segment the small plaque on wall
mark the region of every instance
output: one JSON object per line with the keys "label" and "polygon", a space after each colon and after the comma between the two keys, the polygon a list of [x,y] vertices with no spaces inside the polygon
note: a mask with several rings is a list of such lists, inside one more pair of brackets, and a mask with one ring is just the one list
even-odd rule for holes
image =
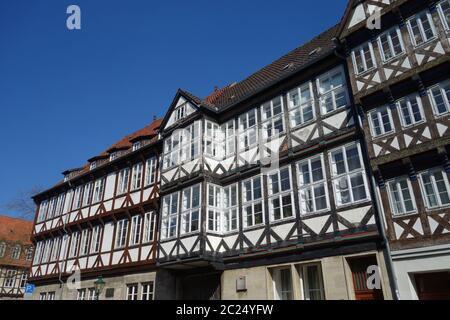
{"label": "small plaque on wall", "polygon": [[247,291],[246,282],[246,277],[244,276],[240,276],[236,281],[236,291],[239,292],[243,292]]}

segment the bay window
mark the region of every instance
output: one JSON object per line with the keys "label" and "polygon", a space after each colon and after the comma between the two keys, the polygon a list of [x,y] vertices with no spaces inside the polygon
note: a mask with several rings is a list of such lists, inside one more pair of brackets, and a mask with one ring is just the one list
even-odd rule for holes
{"label": "bay window", "polygon": [[221,229],[221,221],[222,200],[222,196],[221,187],[213,184],[208,184],[207,194],[208,200],[208,231],[220,233]]}
{"label": "bay window", "polygon": [[125,247],[127,243],[128,229],[128,219],[122,219],[117,222],[116,231],[116,240],[115,247],[116,249],[123,248]]}
{"label": "bay window", "polygon": [[100,179],[96,180],[94,187],[93,199],[93,203],[97,203],[102,201],[103,199],[103,195],[105,183],[105,179],[101,178],[103,179]]}
{"label": "bay window", "polygon": [[257,116],[256,108],[240,116],[239,117],[239,149],[242,150],[255,146],[258,142]]}
{"label": "bay window", "polygon": [[377,109],[369,113],[370,125],[373,137],[377,137],[388,134],[394,132],[394,128],[393,123],[391,111],[388,105]]}
{"label": "bay window", "polygon": [[314,102],[314,98],[312,84],[311,82],[303,85],[290,91],[288,94],[288,106],[291,129],[309,122],[315,119]]}
{"label": "bay window", "polygon": [[219,125],[210,121],[206,120],[205,131],[205,154],[211,157],[220,159],[224,157],[223,142],[223,138],[221,133],[221,129]]}
{"label": "bay window", "polygon": [[261,176],[258,176],[247,180],[243,182],[243,200],[244,208],[243,206],[244,216],[244,226],[248,228],[264,224],[264,218],[263,201],[262,197],[263,193],[262,184],[262,180]]}
{"label": "bay window", "polygon": [[236,152],[235,141],[235,124],[234,120],[231,120],[222,125],[222,130],[224,135],[225,145],[225,151],[224,158],[226,158],[232,156]]}
{"label": "bay window", "polygon": [[408,20],[407,25],[408,23],[408,28],[412,42],[416,46],[421,45],[433,39],[436,35],[432,18],[431,13],[427,11],[425,11],[418,14],[414,17]]}
{"label": "bay window", "polygon": [[182,198],[183,196],[181,217],[182,221],[182,228],[180,233],[181,235],[188,234],[194,232],[199,231],[200,207],[200,190],[201,192],[200,184],[187,188],[182,191]]}
{"label": "bay window", "polygon": [[155,183],[156,181],[157,162],[157,158],[156,157],[152,157],[146,161],[145,183],[145,185],[146,187],[151,185]]}
{"label": "bay window", "polygon": [[272,221],[276,221],[294,217],[294,199],[292,190],[291,173],[290,167],[286,167],[268,175],[268,184],[269,206],[269,210],[271,213],[271,217]]}
{"label": "bay window", "polygon": [[201,125],[201,121],[196,121],[188,127],[174,131],[170,137],[165,140],[164,151],[164,169],[170,169],[181,164],[182,162],[194,160],[196,158],[200,156],[200,148],[201,138],[200,140]]}
{"label": "bay window", "polygon": [[238,211],[237,188],[237,184],[234,184],[223,188],[223,217],[222,221],[223,225],[222,228],[222,232],[226,233],[236,231],[238,228]]}
{"label": "bay window", "polygon": [[449,183],[446,172],[440,168],[436,168],[420,174],[420,180],[424,197],[426,204],[427,209],[434,209],[450,205]]}
{"label": "bay window", "polygon": [[125,194],[128,190],[129,182],[130,169],[128,168],[122,169],[119,173],[117,188],[117,195],[121,195]]}
{"label": "bay window", "polygon": [[342,68],[339,67],[321,76],[317,80],[317,84],[320,102],[321,110],[322,114],[327,114],[335,110],[346,107],[348,105],[347,88],[346,84],[345,75]]}
{"label": "bay window", "polygon": [[400,116],[403,127],[407,127],[421,123],[425,120],[424,117],[421,99],[419,95],[414,95],[412,96],[406,97],[398,101],[397,104],[399,111]]}
{"label": "bay window", "polygon": [[142,222],[142,217],[139,215],[132,217],[131,232],[131,245],[136,245],[140,244],[141,240]]}
{"label": "bay window", "polygon": [[429,96],[432,103],[435,115],[439,116],[450,113],[450,81],[446,81],[448,82],[441,83],[429,89]]}
{"label": "bay window", "polygon": [[327,188],[326,177],[323,160],[323,156],[316,156],[316,157],[305,160],[297,164],[298,173],[300,208],[302,214],[316,213],[330,209],[329,208],[328,192]]}
{"label": "bay window", "polygon": [[414,200],[412,188],[410,181],[407,177],[401,177],[387,183],[390,200],[391,209],[394,216],[399,215],[407,214],[416,212],[416,206]]}
{"label": "bay window", "polygon": [[333,185],[336,198],[336,206],[341,206],[361,202],[369,199],[367,179],[362,161],[361,150],[359,144],[353,144],[340,147],[330,153],[332,172]]}
{"label": "bay window", "polygon": [[354,50],[353,50],[352,54],[353,64],[355,67],[356,74],[361,74],[372,69],[376,66],[375,64],[375,60],[373,51],[373,47],[371,42],[369,42],[365,44]]}
{"label": "bay window", "polygon": [[263,138],[266,140],[277,135],[284,133],[284,127],[283,106],[282,95],[270,101],[265,103],[261,107],[262,120]]}
{"label": "bay window", "polygon": [[399,28],[395,27],[379,36],[378,40],[380,51],[382,58],[383,62],[386,62],[404,53],[404,49],[401,32]]}
{"label": "bay window", "polygon": [[142,163],[137,163],[139,164],[134,165],[132,171],[132,175],[131,190],[134,191],[140,189],[142,185],[142,181],[143,165]]}
{"label": "bay window", "polygon": [[171,238],[176,236],[177,232],[177,228],[179,207],[178,203],[179,199],[179,192],[163,197],[162,218],[161,239],[166,239]]}

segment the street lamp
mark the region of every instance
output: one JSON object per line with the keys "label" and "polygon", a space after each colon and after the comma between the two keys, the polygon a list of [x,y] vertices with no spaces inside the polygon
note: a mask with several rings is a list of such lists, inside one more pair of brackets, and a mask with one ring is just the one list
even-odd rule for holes
{"label": "street lamp", "polygon": [[106,283],[105,282],[102,277],[103,276],[99,276],[95,282],[94,281],[94,285],[96,296],[96,300],[99,300],[99,297],[102,292],[104,288]]}

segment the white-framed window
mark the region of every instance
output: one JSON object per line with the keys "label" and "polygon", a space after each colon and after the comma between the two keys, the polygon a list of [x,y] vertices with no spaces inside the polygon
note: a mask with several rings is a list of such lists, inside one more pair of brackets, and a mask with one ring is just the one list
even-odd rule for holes
{"label": "white-framed window", "polygon": [[175,130],[172,135],[165,140],[164,149],[164,163],[163,165],[164,169],[169,169],[179,165],[184,162],[194,160],[200,156],[201,144],[200,134],[201,130],[201,121],[197,121],[186,128]]}
{"label": "white-framed window", "polygon": [[142,142],[140,141],[133,143],[132,150],[134,152],[138,150],[142,147]]}
{"label": "white-framed window", "polygon": [[317,80],[317,86],[318,90],[321,109],[322,114],[324,115],[334,111],[335,110],[346,107],[348,104],[348,97],[346,81],[344,72],[341,66],[336,68],[321,76]]}
{"label": "white-framed window", "polygon": [[408,29],[410,34],[411,40],[414,46],[419,46],[435,38],[436,34],[434,25],[431,13],[427,11],[424,11],[411,18],[407,21]]}
{"label": "white-framed window", "polygon": [[362,159],[363,160],[359,143],[352,143],[352,144],[340,147],[330,152],[330,160],[332,168],[332,175],[334,192],[337,206],[342,206],[369,200],[369,195],[367,179]]}
{"label": "white-framed window", "polygon": [[56,211],[55,215],[57,216],[61,216],[63,212],[64,208],[64,203],[66,195],[65,193],[58,195],[58,197]]}
{"label": "white-framed window", "polygon": [[155,183],[156,181],[157,162],[157,158],[156,157],[152,157],[146,161],[145,183],[145,185],[146,187],[151,185]]}
{"label": "white-framed window", "polygon": [[288,103],[289,115],[291,128],[294,128],[310,122],[315,119],[314,97],[313,90],[313,86],[312,82],[308,82],[288,92],[288,98],[287,96]]}
{"label": "white-framed window", "polygon": [[263,139],[267,140],[277,135],[283,134],[285,131],[284,121],[284,117],[283,100],[281,95],[265,103],[261,106],[262,124]]}
{"label": "white-framed window", "polygon": [[47,296],[47,300],[51,301],[55,300],[55,292],[49,292]]}
{"label": "white-framed window", "polygon": [[412,95],[407,97],[400,99],[397,103],[398,110],[400,117],[402,125],[404,128],[412,126],[421,123],[425,121],[422,103],[421,99],[419,95]]}
{"label": "white-framed window", "polygon": [[[36,265],[40,263],[41,261],[43,246],[43,242],[41,241],[36,243],[36,250],[33,261],[33,265]],[[1,245],[0,248],[1,250]],[[1,258],[1,254],[0,256]]]}
{"label": "white-framed window", "polygon": [[329,210],[329,201],[325,169],[323,155],[319,155],[309,159],[301,161],[297,165],[299,189],[300,208],[301,214],[307,214],[321,212]]}
{"label": "white-framed window", "polygon": [[146,301],[150,301],[154,299],[154,283],[153,281],[149,281],[151,282],[141,284],[141,300]]}
{"label": "white-framed window", "polygon": [[[32,261],[34,250],[34,248],[32,247],[28,247],[26,250],[25,260],[26,259],[28,261]],[[1,252],[1,243],[0,246],[0,257],[2,257]]]}
{"label": "white-framed window", "polygon": [[94,204],[97,203],[101,202],[103,200],[103,196],[105,184],[105,178],[101,178],[101,179],[96,180],[94,185],[93,202]]}
{"label": "white-framed window", "polygon": [[141,240],[142,222],[142,217],[139,215],[137,215],[132,218],[131,235],[131,245],[136,245],[140,244]]}
{"label": "white-framed window", "polygon": [[127,243],[128,229],[128,219],[122,219],[117,222],[116,239],[116,243],[115,248],[123,248],[125,247]]}
{"label": "white-framed window", "polygon": [[213,232],[219,233],[221,230],[221,223],[222,201],[222,187],[215,185],[209,183],[207,191],[208,205],[208,221],[207,225],[208,231]]}
{"label": "white-framed window", "polygon": [[50,203],[46,200],[44,200],[40,205],[39,213],[37,222],[41,222],[45,220],[46,220],[47,213],[49,204]]}
{"label": "white-framed window", "polygon": [[95,288],[89,288],[88,291],[88,300],[97,300],[97,292]]}
{"label": "white-framed window", "polygon": [[230,157],[234,155],[236,151],[235,130],[235,120],[231,120],[222,125],[222,131],[224,136],[225,148],[224,158],[226,158]]}
{"label": "white-framed window", "polygon": [[42,263],[46,263],[49,262],[50,258],[50,253],[51,255],[53,242],[51,239],[49,239],[45,241],[44,249],[43,250]]}
{"label": "white-framed window", "polygon": [[80,256],[83,256],[88,254],[89,252],[89,242],[90,234],[89,229],[84,229],[81,234],[80,254]]}
{"label": "white-framed window", "polygon": [[238,230],[238,201],[237,196],[238,192],[238,188],[237,184],[233,184],[223,188],[223,209],[222,228],[222,232],[226,233],[233,232]]}
{"label": "white-framed window", "polygon": [[118,152],[113,152],[110,154],[109,161],[111,162],[117,159],[118,157]]}
{"label": "white-framed window", "polygon": [[90,252],[91,254],[100,252],[101,246],[102,227],[100,226],[95,226],[92,231],[92,236]]}
{"label": "white-framed window", "polygon": [[441,2],[437,5],[437,6],[441,20],[443,24],[446,31],[449,31],[450,29],[450,0],[445,0]]}
{"label": "white-framed window", "polygon": [[117,188],[117,195],[121,195],[125,194],[128,190],[129,182],[130,169],[128,168],[122,169],[119,173]]}
{"label": "white-framed window", "polygon": [[77,230],[76,232],[72,233],[71,237],[71,241],[70,248],[69,258],[73,258],[77,256],[78,254],[79,244],[80,234]]}
{"label": "white-framed window", "polygon": [[53,197],[52,199],[51,197],[49,208],[48,214],[48,218],[46,219],[51,219],[55,216],[57,204],[57,197]]}
{"label": "white-framed window", "polygon": [[434,209],[450,205],[450,195],[449,191],[450,189],[448,180],[446,172],[441,168],[436,168],[423,172],[419,175],[420,177],[421,187],[426,205],[427,209]]}
{"label": "white-framed window", "polygon": [[408,177],[399,177],[399,178],[392,180],[387,183],[390,203],[393,216],[408,214],[416,212],[416,207],[413,190],[410,181]]}
{"label": "white-framed window", "polygon": [[303,296],[304,300],[324,300],[325,298],[323,280],[322,272],[320,264],[310,264],[308,265],[303,265],[299,266],[300,275],[302,291],[303,291]]}
{"label": "white-framed window", "polygon": [[243,208],[244,224],[245,228],[248,228],[264,224],[264,211],[262,198],[263,194],[263,190],[262,177],[257,175],[256,177],[243,181],[243,202],[244,206]]}
{"label": "white-framed window", "polygon": [[138,284],[128,284],[127,287],[127,300],[138,300]]}
{"label": "white-framed window", "polygon": [[143,243],[150,243],[154,241],[155,225],[156,216],[154,212],[148,212],[145,214],[144,221],[144,228]]}
{"label": "white-framed window", "polygon": [[439,116],[447,114],[450,112],[450,81],[445,81],[447,82],[440,83],[428,89],[429,96],[432,103],[435,115]]}
{"label": "white-framed window", "polygon": [[272,275],[274,291],[274,300],[294,300],[294,295],[292,279],[291,268],[290,266],[287,267],[279,268],[272,270]]}
{"label": "white-framed window", "polygon": [[131,190],[134,191],[140,189],[142,185],[143,163],[137,163],[139,164],[134,165],[132,171],[132,175]]}
{"label": "white-framed window", "polygon": [[200,183],[191,187],[187,188],[182,191],[182,209],[181,216],[182,226],[180,234],[182,235],[191,233],[199,231],[200,213],[200,197],[201,188]]}
{"label": "white-framed window", "polygon": [[165,140],[164,145],[164,169],[169,169],[179,165],[180,163],[181,142],[182,138],[182,134],[180,130],[175,130],[172,135]]}
{"label": "white-framed window", "polygon": [[46,300],[47,294],[45,292],[41,292],[43,293],[40,293],[39,298],[39,300],[43,301]]}
{"label": "white-framed window", "polygon": [[75,210],[80,208],[82,204],[82,198],[84,187],[85,186],[78,186],[75,190],[74,200],[73,201],[72,210]]}
{"label": "white-framed window", "polygon": [[353,63],[356,74],[361,74],[371,70],[376,67],[372,43],[368,42],[358,47],[352,51],[352,55]]}
{"label": "white-framed window", "polygon": [[16,245],[12,247],[11,252],[11,258],[14,260],[19,260],[20,258],[21,249],[20,245]]}
{"label": "white-framed window", "polygon": [[6,244],[5,242],[1,242],[0,245],[0,258],[4,257],[6,250]]}
{"label": "white-framed window", "polygon": [[97,161],[94,161],[90,163],[90,170],[93,170],[97,168]]}
{"label": "white-framed window", "polygon": [[271,214],[271,221],[277,221],[285,219],[292,218],[295,216],[294,202],[294,198],[292,186],[291,170],[290,166],[280,169],[268,175],[268,184],[269,206],[269,211]]}
{"label": "white-framed window", "polygon": [[28,274],[27,271],[23,271],[20,277],[20,281],[19,286],[21,289],[25,288],[27,283],[28,278]]}
{"label": "white-framed window", "polygon": [[53,245],[52,247],[50,260],[53,262],[56,261],[58,261],[60,252],[62,238],[60,237],[58,237],[53,240]]}
{"label": "white-framed window", "polygon": [[257,145],[258,141],[257,115],[257,109],[253,109],[239,116],[239,149],[241,151],[254,146]]}
{"label": "white-framed window", "polygon": [[224,151],[223,136],[221,131],[221,127],[217,124],[209,120],[205,120],[205,154],[213,158],[222,159],[224,155]]}
{"label": "white-framed window", "polygon": [[84,188],[84,192],[82,204],[83,207],[90,205],[92,201],[92,197],[93,183],[91,182],[89,183],[87,183]]}
{"label": "white-framed window", "polygon": [[78,289],[77,292],[77,300],[85,300],[86,296],[86,289]]}
{"label": "white-framed window", "polygon": [[179,191],[163,198],[162,218],[161,235],[161,239],[167,239],[175,237],[177,234],[178,215],[179,209]]}
{"label": "white-framed window", "polygon": [[389,134],[394,132],[394,127],[392,118],[392,114],[389,106],[384,106],[374,110],[369,113],[369,122],[372,134],[373,137],[377,137]]}
{"label": "white-framed window", "polygon": [[378,37],[378,41],[380,52],[383,62],[387,62],[401,55],[405,52],[401,33],[401,32],[398,26],[387,31]]}

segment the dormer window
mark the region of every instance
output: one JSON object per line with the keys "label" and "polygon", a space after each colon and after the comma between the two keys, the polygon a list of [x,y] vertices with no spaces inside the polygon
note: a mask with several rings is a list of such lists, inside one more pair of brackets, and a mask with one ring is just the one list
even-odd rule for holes
{"label": "dormer window", "polygon": [[110,162],[111,162],[117,159],[118,157],[118,153],[116,152],[114,152],[110,154]]}
{"label": "dormer window", "polygon": [[96,161],[92,161],[94,162],[91,162],[90,166],[90,170],[94,170],[97,166],[97,162]]}
{"label": "dormer window", "polygon": [[134,143],[132,148],[133,152],[136,151],[142,147],[142,143],[139,141]]}
{"label": "dormer window", "polygon": [[65,175],[64,178],[64,182],[67,182],[69,179],[69,175]]}

